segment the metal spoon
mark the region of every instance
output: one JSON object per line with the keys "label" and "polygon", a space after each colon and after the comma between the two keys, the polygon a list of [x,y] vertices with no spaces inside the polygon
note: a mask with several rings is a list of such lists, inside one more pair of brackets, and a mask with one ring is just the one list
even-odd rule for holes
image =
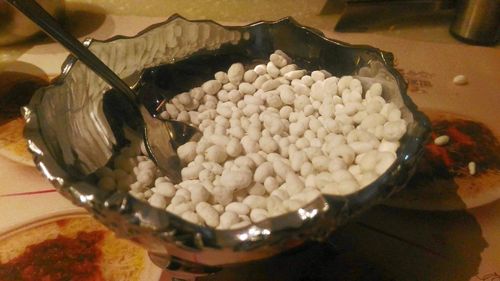
{"label": "metal spoon", "polygon": [[33,0],[6,0],[40,27],[46,33],[62,45],[87,66],[111,86],[132,101],[136,102],[144,122],[143,137],[146,149],[149,155],[160,169],[172,182],[177,183],[181,181],[181,165],[180,160],[176,152],[176,148],[180,145],[192,139],[198,138],[201,134],[197,128],[181,122],[169,120],[160,120],[153,117],[143,104],[137,101],[137,96],[132,89],[98,58],[73,36],[61,28],[54,18],[47,13],[40,5]]}

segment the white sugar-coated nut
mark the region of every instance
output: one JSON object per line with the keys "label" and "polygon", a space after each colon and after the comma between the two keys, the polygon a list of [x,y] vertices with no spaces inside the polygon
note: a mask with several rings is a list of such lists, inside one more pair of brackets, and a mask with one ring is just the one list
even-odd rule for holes
{"label": "white sugar-coated nut", "polygon": [[[295,147],[300,150],[305,148],[310,147],[310,143],[308,139],[304,138],[299,138],[295,143]],[[290,150],[291,151],[289,147],[289,152],[290,154]]]}
{"label": "white sugar-coated nut", "polygon": [[[147,186],[150,186],[153,182],[154,178],[152,177],[154,176],[152,172],[150,171],[141,171],[137,176],[137,181],[141,182],[142,183]],[[115,179],[116,181],[116,178]]]}
{"label": "white sugar-coated nut", "polygon": [[288,87],[284,87],[280,89],[280,97],[283,103],[284,104],[289,105],[293,105],[294,103],[295,97],[295,93],[294,93],[292,88]]}
{"label": "white sugar-coated nut", "polygon": [[287,80],[300,79],[306,74],[306,71],[304,70],[292,70],[294,71],[287,72],[284,76]]}
{"label": "white sugar-coated nut", "polygon": [[387,152],[380,152],[378,155],[378,162],[375,168],[375,172],[380,175],[384,173],[394,162],[395,160],[395,156],[393,153]]}
{"label": "white sugar-coated nut", "polygon": [[453,79],[453,83],[456,85],[466,85],[468,82],[468,80],[466,76],[461,74],[460,75],[456,75]]}
{"label": "white sugar-coated nut", "polygon": [[255,65],[254,71],[259,75],[263,75],[267,73],[266,66],[265,64],[260,64],[256,66]]}
{"label": "white sugar-coated nut", "polygon": [[186,198],[190,198],[191,196],[190,192],[188,192],[190,191],[184,188],[181,188],[179,187],[176,192],[175,196],[182,196]]}
{"label": "white sugar-coated nut", "polygon": [[234,224],[229,228],[232,229],[238,229],[246,227],[250,225],[252,223],[249,221],[243,220],[238,223]]}
{"label": "white sugar-coated nut", "polygon": [[143,194],[144,194],[144,198],[147,199],[148,199],[153,195],[153,191],[149,189],[147,190],[145,190]]}
{"label": "white sugar-coated nut", "polygon": [[246,155],[258,166],[265,162],[266,159],[261,155],[258,153],[250,153]]}
{"label": "white sugar-coated nut", "polygon": [[274,54],[280,55],[281,56],[286,59],[287,64],[292,62],[292,60],[286,53],[279,49],[277,50],[275,50]]}
{"label": "white sugar-coated nut", "polygon": [[255,93],[256,89],[255,86],[247,82],[244,82],[239,84],[239,90],[242,94],[246,95],[250,95],[254,93]]}
{"label": "white sugar-coated nut", "polygon": [[297,174],[296,174],[292,172],[288,172],[286,176],[286,181],[287,191],[290,196],[291,196],[298,193],[302,191],[305,187],[304,183]]}
{"label": "white sugar-coated nut", "polygon": [[248,188],[248,194],[253,195],[258,195],[260,196],[265,195],[266,191],[263,184],[258,182],[256,182]]}
{"label": "white sugar-coated nut", "polygon": [[222,172],[221,179],[221,184],[224,186],[233,190],[236,190],[248,187],[250,184],[252,180],[253,176],[250,170],[245,168],[241,168],[237,170],[225,170]]}
{"label": "white sugar-coated nut", "polygon": [[224,206],[220,204],[216,204],[211,206],[220,214],[222,214],[224,211]]}
{"label": "white sugar-coated nut", "polygon": [[218,91],[217,95],[216,95],[219,100],[220,101],[225,102],[229,100],[228,93],[228,91],[224,89],[220,89],[222,90]]}
{"label": "white sugar-coated nut", "polygon": [[275,140],[271,137],[268,137],[264,136],[259,139],[259,145],[262,151],[266,152],[267,153],[271,153],[277,150],[278,150],[278,145]]}
{"label": "white sugar-coated nut", "polygon": [[[268,77],[263,75],[264,76],[261,76],[257,77],[253,83],[254,87],[258,89],[262,89],[262,85],[268,81],[270,81],[270,77],[269,79]],[[279,80],[278,83],[279,85]]]}
{"label": "white sugar-coated nut", "polygon": [[223,229],[227,229],[231,227],[233,225],[239,222],[239,218],[238,214],[232,211],[225,211],[220,217],[220,222],[218,228]]}
{"label": "white sugar-coated nut", "polygon": [[280,55],[275,53],[270,55],[270,60],[276,67],[281,68],[287,65],[287,59]]}
{"label": "white sugar-coated nut", "polygon": [[277,78],[280,74],[279,68],[271,62],[269,62],[268,64],[267,62],[266,69],[267,73],[273,78]]}
{"label": "white sugar-coated nut", "polygon": [[348,145],[343,144],[338,146],[337,146],[330,151],[329,152],[329,156],[332,157],[339,157],[343,159],[346,164],[350,164],[354,161],[355,155],[355,153],[353,149]]}
{"label": "white sugar-coated nut", "polygon": [[267,192],[270,193],[275,190],[279,187],[279,184],[275,177],[269,177],[265,179],[264,183],[264,187]]}
{"label": "white sugar-coated nut", "polygon": [[157,177],[159,178],[155,179],[154,184],[156,186],[158,186],[158,184],[163,182],[167,182],[169,181],[167,177]]}
{"label": "white sugar-coated nut", "polygon": [[[256,165],[256,164],[250,157],[246,156],[238,156],[234,161],[235,165],[242,168],[245,167],[252,170],[255,169]],[[256,155],[258,155],[257,153]]]}
{"label": "white sugar-coated nut", "polygon": [[273,166],[270,162],[264,162],[257,167],[254,174],[254,180],[259,183],[265,183],[265,180],[269,177],[273,176],[274,175],[274,171]]}
{"label": "white sugar-coated nut", "polygon": [[384,124],[383,127],[384,127],[383,134],[384,139],[388,140],[389,141],[398,141],[406,132],[406,122],[403,120],[399,120],[397,121],[391,121]]}
{"label": "white sugar-coated nut", "polygon": [[291,168],[295,171],[300,171],[303,165],[307,160],[307,156],[305,151],[297,151],[297,152],[290,154],[290,156]]}
{"label": "white sugar-coated nut", "polygon": [[283,205],[282,201],[279,197],[271,195],[267,200],[267,210],[270,216],[277,216],[283,214],[287,212],[287,210]]}
{"label": "white sugar-coated nut", "polygon": [[305,177],[313,173],[314,172],[314,168],[312,164],[309,162],[305,162],[300,168],[300,172],[301,176]]}
{"label": "white sugar-coated nut", "polygon": [[297,69],[297,65],[293,64],[290,64],[285,66],[280,69],[280,74],[283,75],[291,71],[293,71]]}
{"label": "white sugar-coated nut", "polygon": [[98,187],[103,189],[110,190],[114,189],[116,186],[116,182],[114,178],[110,176],[103,176],[105,177],[101,177],[98,182]]}
{"label": "white sugar-coated nut", "polygon": [[266,197],[262,196],[254,195],[249,195],[241,202],[248,206],[252,209],[259,208],[266,208],[267,203],[266,201]]}
{"label": "white sugar-coated nut", "polygon": [[181,104],[185,105],[186,106],[190,105],[192,102],[192,98],[188,92],[184,92],[184,93],[179,94],[176,96]]}
{"label": "white sugar-coated nut", "polygon": [[357,181],[353,179],[348,179],[350,180],[345,180],[338,183],[338,191],[340,191],[340,195],[344,195],[352,193],[358,190],[360,186],[359,185]]}
{"label": "white sugar-coated nut", "polygon": [[388,141],[384,139],[384,140],[381,141],[379,147],[378,146],[378,151],[383,152],[391,152],[396,153],[396,152],[399,147],[399,142],[395,141],[394,142]]}
{"label": "white sugar-coated nut", "polygon": [[[264,208],[255,208],[251,210],[250,215],[251,221],[255,223],[259,222],[268,218],[268,213],[266,209]],[[266,201],[266,208],[267,206],[267,199]]]}
{"label": "white sugar-coated nut", "polygon": [[237,89],[237,85],[236,85],[232,83],[227,83],[223,85],[222,88],[223,89],[229,92],[230,91]]}
{"label": "white sugar-coated nut", "polygon": [[199,215],[192,211],[186,211],[181,215],[182,219],[183,219],[194,224],[200,224],[202,221],[201,217]]}
{"label": "white sugar-coated nut", "polygon": [[370,151],[374,148],[372,143],[368,142],[356,141],[357,142],[353,142],[349,143],[349,146],[353,149],[356,154],[361,154]]}
{"label": "white sugar-coated nut", "polygon": [[232,190],[222,186],[215,186],[212,191],[212,193],[214,201],[224,206],[225,206],[233,201],[233,194]]}
{"label": "white sugar-coated nut", "polygon": [[301,192],[296,194],[295,195],[290,197],[290,199],[300,201],[307,203],[311,202],[312,201],[321,195],[321,192],[318,190],[314,188],[310,189],[305,189]]}
{"label": "white sugar-coated nut", "polygon": [[[262,84],[260,88],[261,89],[266,92],[269,91],[277,89],[281,84],[279,80],[278,80],[272,79],[274,80],[268,80],[262,83]],[[256,80],[257,81],[259,78]],[[257,88],[257,85],[256,86]]]}
{"label": "white sugar-coated nut", "polygon": [[309,97],[305,96],[306,95],[303,95],[296,97],[293,103],[296,109],[296,110],[300,111],[304,110],[304,108],[308,105],[310,105],[310,101]]}
{"label": "white sugar-coated nut", "polygon": [[379,177],[375,172],[369,172],[361,174],[361,180],[358,180],[359,183],[361,187],[364,187],[370,184],[374,181]]}
{"label": "white sugar-coated nut", "polygon": [[217,212],[211,205],[206,202],[201,202],[196,205],[196,213],[203,219],[206,224],[207,225],[211,227],[217,227],[219,224],[219,215]]}
{"label": "white sugar-coated nut", "polygon": [[229,80],[227,74],[227,73],[221,71],[214,73],[214,78],[222,84],[225,84],[229,82]]}
{"label": "white sugar-coated nut", "polygon": [[186,111],[181,111],[177,117],[176,120],[179,121],[187,123],[191,120],[188,119],[190,118],[188,112]]}
{"label": "white sugar-coated nut", "polygon": [[231,157],[237,157],[242,154],[243,148],[239,140],[235,138],[231,138],[227,144],[226,149],[226,153]]}
{"label": "white sugar-coated nut", "polygon": [[275,108],[281,108],[283,105],[283,103],[280,96],[278,91],[270,91],[266,92],[266,102],[268,106]]}
{"label": "white sugar-coated nut", "polygon": [[164,196],[163,196],[159,194],[153,194],[148,200],[148,201],[151,205],[151,206],[162,209],[166,208],[167,204],[166,200],[165,200]]}
{"label": "white sugar-coated nut", "polygon": [[313,71],[311,74],[311,78],[315,81],[321,81],[325,79],[325,74],[323,72],[319,71]]}
{"label": "white sugar-coated nut", "polygon": [[273,161],[273,168],[276,174],[282,178],[285,179],[288,173],[293,171],[287,164],[282,161],[278,159],[277,159]]}
{"label": "white sugar-coated nut", "polygon": [[468,170],[470,175],[474,175],[476,174],[477,166],[475,162],[472,161],[468,163]]}
{"label": "white sugar-coated nut", "polygon": [[239,215],[245,215],[249,214],[250,210],[249,206],[246,205],[246,204],[239,202],[231,202],[233,203],[229,203],[225,208],[226,211],[230,211],[234,212]]}
{"label": "white sugar-coated nut", "polygon": [[214,145],[210,147],[205,151],[205,159],[208,159],[206,160],[218,163],[222,163],[227,159],[227,155],[225,150],[224,147],[223,147],[219,145]]}
{"label": "white sugar-coated nut", "polygon": [[165,109],[168,113],[171,118],[177,118],[179,111],[174,105],[170,103],[166,103],[165,105]]}
{"label": "white sugar-coated nut", "polygon": [[339,183],[346,180],[354,180],[354,178],[352,174],[349,171],[345,170],[338,170],[331,174],[331,180],[332,178],[335,182],[339,182]]}
{"label": "white sugar-coated nut", "polygon": [[201,171],[198,176],[199,180],[203,182],[213,182],[215,178],[215,174],[211,171],[207,169]]}
{"label": "white sugar-coated nut", "polygon": [[181,170],[182,179],[184,180],[188,180],[197,178],[199,173],[200,172],[204,169],[202,165],[196,164],[191,166],[186,167]]}
{"label": "white sugar-coated nut", "polygon": [[230,82],[231,83],[235,85],[237,85],[242,81],[244,73],[244,69],[243,64],[239,63],[234,63],[236,64],[232,64],[228,70],[227,75]]}
{"label": "white sugar-coated nut", "polygon": [[449,141],[450,140],[449,136],[445,135],[443,135],[436,137],[434,140],[434,144],[441,146],[446,145]]}
{"label": "white sugar-coated nut", "polygon": [[192,201],[195,205],[196,204],[200,202],[205,202],[209,199],[210,193],[205,189],[203,185],[199,184],[195,184],[194,186],[193,184],[190,192],[191,194],[191,203]]}
{"label": "white sugar-coated nut", "polygon": [[190,141],[178,147],[177,152],[178,155],[180,159],[183,163],[188,163],[192,161],[193,161],[197,154],[196,153],[197,142]]}
{"label": "white sugar-coated nut", "polygon": [[284,119],[288,119],[290,115],[293,111],[293,108],[287,105],[288,106],[284,106],[280,109],[279,113],[280,117]]}
{"label": "white sugar-coated nut", "polygon": [[356,162],[360,167],[362,171],[371,171],[375,169],[378,159],[378,152],[376,151],[371,151],[366,153],[359,155],[356,158]]}
{"label": "white sugar-coated nut", "polygon": [[176,190],[174,186],[171,182],[161,182],[156,184],[155,185],[156,189],[156,193],[160,194],[166,197],[173,197],[175,194]]}
{"label": "white sugar-coated nut", "polygon": [[241,144],[245,153],[249,154],[250,153],[255,153],[259,151],[259,147],[258,142],[257,142],[251,137],[247,135],[248,136],[244,136],[241,140]]}
{"label": "white sugar-coated nut", "polygon": [[304,75],[301,79],[301,80],[306,86],[311,87],[313,85],[314,81],[311,76],[307,75]]}
{"label": "white sugar-coated nut", "polygon": [[308,188],[315,188],[320,187],[316,185],[316,176],[313,174],[309,174],[305,179],[305,187]]}
{"label": "white sugar-coated nut", "polygon": [[204,83],[203,83],[201,87],[206,94],[209,95],[215,95],[220,90],[222,86],[221,82],[220,82],[216,80],[210,80]]}
{"label": "white sugar-coated nut", "polygon": [[243,80],[244,81],[249,83],[253,83],[256,79],[258,76],[258,74],[254,71],[256,70],[248,70],[244,73]]}
{"label": "white sugar-coated nut", "polygon": [[353,78],[352,76],[343,76],[339,79],[338,84],[338,89],[341,93],[344,89],[348,88],[350,83]]}
{"label": "white sugar-coated nut", "polygon": [[305,204],[301,201],[290,199],[288,199],[283,201],[283,206],[289,211],[294,211],[299,209]]}
{"label": "white sugar-coated nut", "polygon": [[329,167],[330,159],[330,158],[326,156],[321,155],[313,158],[311,162],[315,170],[320,171],[327,171]]}

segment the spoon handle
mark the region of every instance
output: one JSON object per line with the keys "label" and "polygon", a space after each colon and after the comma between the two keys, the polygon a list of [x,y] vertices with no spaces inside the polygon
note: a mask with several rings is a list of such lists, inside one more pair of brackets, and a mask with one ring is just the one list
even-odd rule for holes
{"label": "spoon handle", "polygon": [[129,99],[135,100],[135,94],[126,83],[122,80],[107,66],[71,34],[63,29],[52,16],[45,11],[35,0],[5,0],[8,2],[41,28],[47,34],[62,45],[76,57],[97,74],[112,87],[125,94],[126,94]]}

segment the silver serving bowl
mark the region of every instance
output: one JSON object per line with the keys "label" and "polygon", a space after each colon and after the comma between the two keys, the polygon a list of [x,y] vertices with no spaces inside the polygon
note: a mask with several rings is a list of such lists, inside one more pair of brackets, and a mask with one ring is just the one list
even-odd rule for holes
{"label": "silver serving bowl", "polygon": [[[70,56],[62,68],[62,75],[54,84],[38,91],[24,110],[26,122],[25,135],[37,166],[62,194],[76,204],[83,207],[104,224],[120,236],[133,240],[146,248],[155,263],[166,269],[200,273],[214,272],[224,266],[270,257],[311,240],[323,240],[339,226],[358,213],[383,200],[402,188],[413,173],[430,131],[428,119],[418,110],[406,93],[406,84],[400,74],[393,68],[393,55],[370,46],[352,45],[326,38],[319,31],[299,25],[293,19],[288,18],[273,22],[260,22],[244,26],[232,27],[222,26],[211,21],[189,21],[176,15],[164,22],[150,27],[133,37],[114,37],[105,41],[87,41],[89,48],[122,77],[128,79],[130,84],[153,83],[172,95],[193,86],[218,70],[226,68],[236,60],[249,64],[264,60],[276,49],[281,49],[291,56],[296,64],[305,69],[325,69],[337,76],[354,75],[364,83],[379,82],[383,84],[385,98],[401,106],[402,116],[409,123],[407,133],[402,139],[396,162],[374,182],[357,192],[344,196],[323,195],[297,211],[271,218],[245,228],[233,230],[219,230],[192,224],[164,210],[154,208],[122,191],[109,191],[98,189],[93,171],[107,164],[124,141],[116,127],[116,118],[133,125],[137,117],[133,114],[126,114],[127,105],[123,106],[117,101],[110,103],[102,97],[108,86],[74,58]],[[142,99],[152,110],[167,96],[147,96]],[[117,115],[109,119],[114,108],[121,108]]]}

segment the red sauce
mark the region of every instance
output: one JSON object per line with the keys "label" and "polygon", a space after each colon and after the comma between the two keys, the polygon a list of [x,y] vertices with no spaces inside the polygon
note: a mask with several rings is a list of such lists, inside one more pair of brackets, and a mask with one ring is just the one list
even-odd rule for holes
{"label": "red sauce", "polygon": [[91,281],[104,281],[99,265],[102,253],[98,245],[105,235],[105,231],[94,231],[92,232],[79,232],[75,238],[70,238],[59,235],[56,239],[47,240],[38,244],[27,247],[23,254],[4,264],[0,264],[0,281],[7,281],[21,280],[32,281]]}
{"label": "red sauce", "polygon": [[[454,119],[452,120],[434,120],[432,123],[432,135],[431,140],[427,143],[424,158],[419,167],[419,173],[430,177],[451,178],[458,176],[468,176],[469,174],[467,166],[469,162],[474,161],[477,166],[477,173],[481,173],[489,169],[500,169],[500,146],[497,140],[493,134],[487,127],[480,123],[468,120],[460,119]],[[434,144],[432,140],[441,135],[447,135],[451,138],[448,144],[441,146]]]}

